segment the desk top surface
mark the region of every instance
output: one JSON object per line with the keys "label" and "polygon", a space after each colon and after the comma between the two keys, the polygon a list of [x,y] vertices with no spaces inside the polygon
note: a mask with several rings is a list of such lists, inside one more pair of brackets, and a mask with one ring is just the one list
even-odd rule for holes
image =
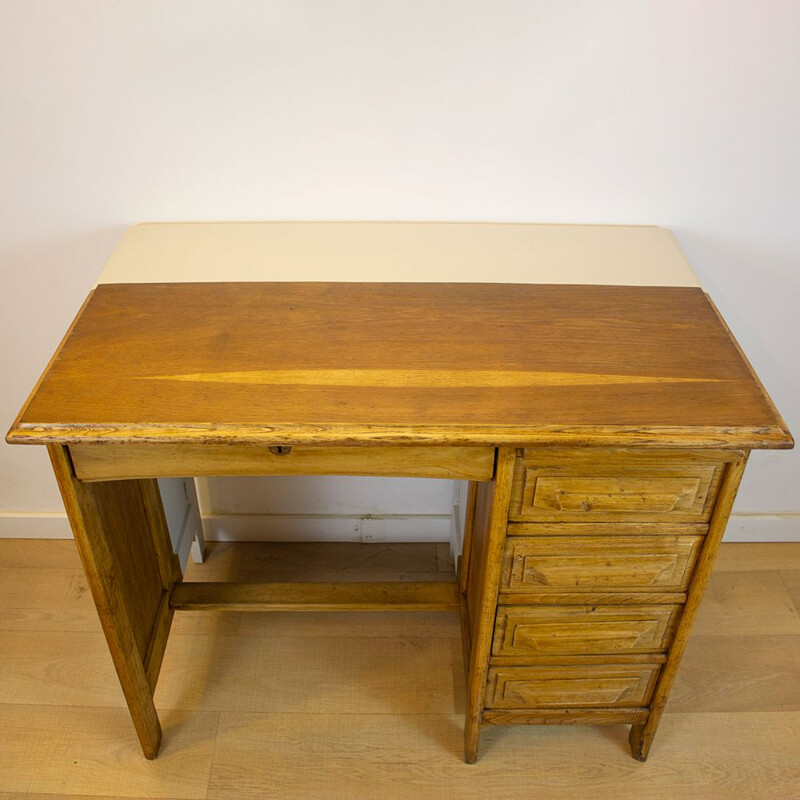
{"label": "desk top surface", "polygon": [[[8,435],[8,441],[37,443],[126,442],[336,443],[649,444],[672,446],[787,447],[793,443],[786,427],[667,232],[656,228],[592,228],[579,226],[351,224],[138,225],[122,243]],[[470,274],[457,283],[424,282],[457,274],[459,263]],[[335,271],[326,281],[288,282],[286,276],[317,277]],[[290,241],[297,243],[290,269],[282,259]],[[600,285],[620,280],[626,270],[635,272],[626,285]],[[348,282],[367,271],[374,282]],[[541,276],[530,283],[521,282],[528,273]],[[270,280],[243,281],[260,273]],[[358,243],[359,229],[369,241]]]}

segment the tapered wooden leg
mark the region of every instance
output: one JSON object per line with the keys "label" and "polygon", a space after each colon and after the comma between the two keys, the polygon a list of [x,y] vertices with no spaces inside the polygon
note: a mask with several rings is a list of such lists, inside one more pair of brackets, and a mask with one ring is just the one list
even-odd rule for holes
{"label": "tapered wooden leg", "polygon": [[632,756],[643,763],[647,758],[689,637],[690,632],[711,573],[744,470],[747,459],[746,455],[739,461],[729,464],[722,482],[715,508],[697,565],[694,572],[680,622],[668,654],[668,659],[662,670],[651,701],[649,717],[645,723],[632,726],[629,737]]}
{"label": "tapered wooden leg", "polygon": [[466,572],[465,604],[461,612],[467,616],[463,621],[470,641],[467,675],[467,703],[465,719],[465,762],[476,763],[486,691],[486,686],[504,544],[505,540],[515,455],[515,448],[499,448],[495,478],[485,498],[474,498],[471,523],[472,529],[467,535],[471,551]]}
{"label": "tapered wooden leg", "polygon": [[477,762],[479,744],[481,728],[481,716],[473,717],[466,717],[465,724],[465,738],[464,757],[465,763],[472,764]]}
{"label": "tapered wooden leg", "polygon": [[149,480],[129,480],[88,483],[77,480],[67,447],[52,445],[48,449],[79,553],[130,713],[145,756],[155,759],[161,742],[162,731],[153,701],[153,693],[169,631],[172,614],[169,604],[169,596],[173,583],[180,578],[180,568],[173,554],[156,483]]}

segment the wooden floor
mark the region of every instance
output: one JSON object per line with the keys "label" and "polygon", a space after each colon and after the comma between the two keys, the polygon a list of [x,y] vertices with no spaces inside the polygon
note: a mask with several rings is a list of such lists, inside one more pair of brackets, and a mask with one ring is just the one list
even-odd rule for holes
{"label": "wooden floor", "polygon": [[[461,762],[464,686],[457,616],[446,613],[220,614],[184,611],[177,615],[155,699],[166,731],[161,756],[152,763],[142,758],[72,542],[0,540],[0,800],[69,797],[213,798],[404,798],[569,799],[800,798],[800,544],[725,544],[649,761],[640,765],[628,755],[627,728],[553,727],[486,728],[477,765]],[[212,544],[207,564],[189,569],[190,579],[438,579],[452,572],[445,545],[400,545]]]}

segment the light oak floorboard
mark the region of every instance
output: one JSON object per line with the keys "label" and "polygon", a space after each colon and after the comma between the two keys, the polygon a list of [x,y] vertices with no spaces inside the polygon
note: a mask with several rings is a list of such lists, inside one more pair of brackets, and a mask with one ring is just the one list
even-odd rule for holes
{"label": "light oak floorboard", "polygon": [[440,572],[455,573],[455,565],[452,556],[451,547],[449,542],[441,542],[436,544],[436,556],[437,570]]}
{"label": "light oak floorboard", "polygon": [[798,614],[800,615],[800,569],[795,570],[781,570],[780,575]]}
{"label": "light oak floorboard", "polygon": [[800,542],[772,543],[747,542],[722,543],[714,568],[716,572],[729,571],[786,570],[800,570]]}
{"label": "light oak floorboard", "polygon": [[66,604],[73,609],[90,609],[94,612],[94,605],[87,581],[82,568],[59,568],[5,567],[0,569],[0,603],[5,608],[51,609],[55,606]]}
{"label": "light oak floorboard", "polygon": [[800,616],[779,573],[775,571],[738,571],[713,573],[692,630],[693,635],[777,635],[800,634]]}
{"label": "light oak floorboard", "polygon": [[[26,793],[15,793],[8,794],[0,794],[0,800],[42,800],[117,800],[117,796],[111,795],[78,794]],[[161,798],[158,800],[192,800],[189,798]],[[125,800],[149,800],[149,798],[137,797],[130,797]]]}
{"label": "light oak floorboard", "polygon": [[763,798],[767,785],[771,799],[795,797],[800,739],[800,714],[752,714],[666,714],[650,761],[644,766],[632,760],[627,752],[626,728],[551,726],[491,728],[482,733],[481,758],[475,766],[461,763],[461,719],[456,715],[402,715],[387,717],[364,715],[222,714],[208,798],[367,798],[510,798],[515,797],[592,798]]}
{"label": "light oak floorboard", "polygon": [[218,719],[218,714],[162,712],[164,739],[158,758],[152,762],[143,758],[127,709],[102,709],[90,707],[49,707],[0,704],[0,790],[16,792],[60,793],[70,795],[110,795],[115,797],[182,798],[205,798]]}
{"label": "light oak floorboard", "polygon": [[0,539],[0,567],[5,568],[13,567],[48,568],[66,568],[81,569],[81,563],[74,540],[70,539],[63,540],[45,539]]}
{"label": "light oak floorboard", "polygon": [[[332,638],[355,636],[359,637],[442,638],[460,637],[460,624],[458,612],[333,612],[250,612],[241,614],[239,633],[244,636],[287,637],[297,637],[310,636]],[[178,612],[174,620],[179,621],[185,612]]]}
{"label": "light oak floorboard", "polygon": [[671,712],[764,711],[800,711],[800,636],[735,636],[717,637],[693,636],[688,643],[667,707]]}
{"label": "light oak floorboard", "polygon": [[267,542],[242,543],[210,542],[206,559],[203,564],[189,564],[185,578],[189,581],[262,580],[286,581],[387,580],[442,580],[443,576],[438,570],[436,545],[429,543],[386,543],[365,545],[358,543],[301,543]]}
{"label": "light oak floorboard", "polygon": [[449,641],[430,638],[402,639],[306,637],[182,636],[172,638],[168,644],[155,697],[157,707],[222,711],[301,712],[316,710],[329,713],[345,709],[349,713],[386,714],[423,712],[448,713],[453,710],[453,686]]}
{"label": "light oak floorboard", "polygon": [[0,652],[0,703],[25,704],[37,705],[124,707],[125,702],[103,634],[99,631],[93,633],[54,631],[43,632],[15,631],[2,633],[3,648]]}

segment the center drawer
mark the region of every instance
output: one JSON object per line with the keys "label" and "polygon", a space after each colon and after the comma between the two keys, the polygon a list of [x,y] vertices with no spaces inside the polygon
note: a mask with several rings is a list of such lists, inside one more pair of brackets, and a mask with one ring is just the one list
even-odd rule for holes
{"label": "center drawer", "polygon": [[128,478],[233,475],[354,475],[459,479],[490,481],[494,470],[495,449],[487,446],[405,446],[371,445],[338,447],[316,446],[284,446],[180,443],[172,444],[78,444],[70,447],[70,455],[78,478],[82,480],[110,480]]}
{"label": "center drawer", "polygon": [[682,592],[686,590],[704,537],[700,535],[642,535],[590,536],[575,535],[553,536],[508,536],[505,545],[500,584],[500,593],[608,591],[665,591]]}

